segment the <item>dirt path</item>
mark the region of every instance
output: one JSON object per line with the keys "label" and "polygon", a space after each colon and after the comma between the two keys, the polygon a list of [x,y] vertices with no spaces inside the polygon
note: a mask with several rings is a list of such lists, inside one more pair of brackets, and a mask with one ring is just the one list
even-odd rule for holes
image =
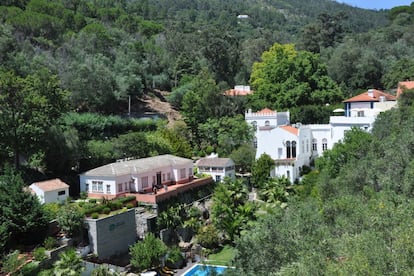
{"label": "dirt path", "polygon": [[168,126],[172,126],[175,122],[182,119],[181,115],[177,110],[173,109],[171,105],[166,101],[165,96],[166,96],[171,92],[161,91],[154,91],[154,96],[145,95],[141,100],[145,103],[145,107],[148,109],[161,114],[165,116],[168,120]]}

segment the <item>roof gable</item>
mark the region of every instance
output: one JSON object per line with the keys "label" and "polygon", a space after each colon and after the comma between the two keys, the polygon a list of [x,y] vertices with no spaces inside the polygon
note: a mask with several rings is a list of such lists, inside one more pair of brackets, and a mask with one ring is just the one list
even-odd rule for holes
{"label": "roof gable", "polygon": [[56,178],[56,179],[49,180],[38,182],[33,183],[32,185],[36,186],[40,189],[45,192],[59,190],[69,188],[69,185],[60,180],[61,179]]}
{"label": "roof gable", "polygon": [[357,102],[379,102],[382,96],[383,97],[384,97],[386,101],[394,101],[396,100],[396,96],[391,95],[379,90],[374,89],[370,89],[370,90],[364,92],[358,95],[343,101],[344,103]]}

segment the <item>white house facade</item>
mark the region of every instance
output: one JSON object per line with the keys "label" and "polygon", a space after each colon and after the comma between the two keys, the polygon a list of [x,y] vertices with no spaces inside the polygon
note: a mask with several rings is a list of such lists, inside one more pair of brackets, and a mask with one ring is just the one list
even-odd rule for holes
{"label": "white house facade", "polygon": [[245,113],[245,120],[252,125],[255,131],[254,144],[256,148],[256,159],[266,152],[275,162],[275,169],[271,172],[271,176],[278,177],[283,176],[287,178],[293,183],[300,177],[300,173],[303,166],[309,166],[314,158],[322,155],[324,151],[333,147],[335,143],[343,140],[345,133],[353,127],[357,127],[367,131],[371,131],[376,118],[379,113],[394,107],[396,104],[396,97],[378,90],[371,89],[359,95],[344,101],[345,108],[337,111],[345,113],[343,116],[331,116],[329,124],[324,124],[302,125],[299,123],[294,125],[290,125],[289,118],[289,111],[285,112],[278,112],[266,109],[256,112],[249,111]]}
{"label": "white house facade", "polygon": [[225,177],[233,179],[235,178],[235,164],[233,160],[229,158],[219,158],[217,155],[213,154],[209,156],[198,160],[197,159],[196,165],[198,173],[206,174],[211,176],[216,182],[222,182]]}
{"label": "white house facade", "polygon": [[29,187],[32,192],[36,194],[42,204],[48,203],[61,202],[65,201],[69,195],[69,185],[60,180],[61,179],[55,179],[32,183]]}
{"label": "white house facade", "polygon": [[98,197],[113,198],[126,193],[135,192],[150,192],[154,187],[161,188],[170,185],[187,183],[193,180],[193,160],[171,155],[161,155],[159,156],[111,163],[88,171],[80,175],[80,190],[87,192],[89,197]]}

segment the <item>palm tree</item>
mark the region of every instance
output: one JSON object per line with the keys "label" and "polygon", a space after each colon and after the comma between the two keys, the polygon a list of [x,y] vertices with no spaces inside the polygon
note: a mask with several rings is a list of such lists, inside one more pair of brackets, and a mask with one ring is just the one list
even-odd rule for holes
{"label": "palm tree", "polygon": [[81,272],[85,269],[82,263],[82,261],[81,257],[77,255],[74,249],[70,249],[66,251],[65,251],[60,254],[60,258],[54,264],[54,266],[53,271],[55,275],[60,276],[65,276],[67,275],[72,276],[76,276],[81,275]]}

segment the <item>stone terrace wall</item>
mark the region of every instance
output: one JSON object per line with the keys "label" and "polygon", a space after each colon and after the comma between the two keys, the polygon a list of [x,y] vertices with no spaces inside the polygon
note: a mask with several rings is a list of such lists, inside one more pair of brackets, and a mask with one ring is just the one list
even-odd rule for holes
{"label": "stone terrace wall", "polygon": [[85,220],[88,225],[88,231],[90,246],[94,254],[98,255],[99,259],[105,259],[110,257],[128,252],[129,246],[135,243],[137,238],[135,213],[135,209],[133,208],[123,213],[99,219],[93,219],[89,218]]}

